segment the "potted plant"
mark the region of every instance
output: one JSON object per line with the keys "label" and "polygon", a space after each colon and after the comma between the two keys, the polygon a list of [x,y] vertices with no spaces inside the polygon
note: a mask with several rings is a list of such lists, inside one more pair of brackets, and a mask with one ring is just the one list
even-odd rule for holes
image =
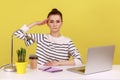
{"label": "potted plant", "polygon": [[17,50],[17,54],[18,60],[16,63],[16,65],[17,73],[20,74],[26,73],[26,68],[27,62],[25,61],[26,55],[26,50],[27,49],[21,48]]}

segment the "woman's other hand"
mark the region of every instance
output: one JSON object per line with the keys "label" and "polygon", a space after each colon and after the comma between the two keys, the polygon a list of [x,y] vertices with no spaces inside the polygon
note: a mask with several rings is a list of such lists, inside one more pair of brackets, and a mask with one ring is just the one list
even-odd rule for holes
{"label": "woman's other hand", "polygon": [[60,66],[58,61],[50,61],[52,62],[48,62],[43,65],[45,66]]}
{"label": "woman's other hand", "polygon": [[59,61],[54,61],[48,62],[45,64],[43,65],[46,66],[75,66],[75,64],[74,60],[68,61],[70,60],[61,60]]}

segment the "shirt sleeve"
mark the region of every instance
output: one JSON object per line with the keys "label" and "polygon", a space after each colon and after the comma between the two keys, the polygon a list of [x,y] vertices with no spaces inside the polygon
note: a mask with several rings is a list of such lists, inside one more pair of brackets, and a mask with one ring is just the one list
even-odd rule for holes
{"label": "shirt sleeve", "polygon": [[24,25],[20,28],[23,32],[27,32],[29,29],[30,28],[26,26],[28,25]]}
{"label": "shirt sleeve", "polygon": [[28,46],[29,46],[35,42],[36,42],[37,38],[36,37],[37,34],[29,34],[25,33],[29,30],[29,26],[28,28],[27,25],[23,25],[22,27],[14,32],[14,35],[18,38],[24,40],[24,41],[27,47]]}
{"label": "shirt sleeve", "polygon": [[68,50],[69,48],[69,53],[73,58],[75,62],[76,67],[77,66],[81,66],[82,64],[82,60],[79,52],[78,49],[77,49],[72,41],[69,41],[69,46]]}

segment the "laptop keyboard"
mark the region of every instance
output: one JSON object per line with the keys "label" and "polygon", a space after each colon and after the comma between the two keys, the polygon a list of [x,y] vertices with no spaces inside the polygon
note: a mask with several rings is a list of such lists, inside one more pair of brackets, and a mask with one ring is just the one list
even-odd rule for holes
{"label": "laptop keyboard", "polygon": [[80,72],[84,73],[85,71],[85,66],[80,66],[82,67],[77,67],[69,68],[66,70],[78,73],[82,73]]}

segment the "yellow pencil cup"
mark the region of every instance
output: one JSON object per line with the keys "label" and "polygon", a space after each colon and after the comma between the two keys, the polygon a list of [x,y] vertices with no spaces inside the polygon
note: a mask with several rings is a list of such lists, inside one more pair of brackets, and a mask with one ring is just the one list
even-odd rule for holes
{"label": "yellow pencil cup", "polygon": [[16,62],[16,70],[17,74],[25,74],[26,72],[26,70],[27,62]]}

